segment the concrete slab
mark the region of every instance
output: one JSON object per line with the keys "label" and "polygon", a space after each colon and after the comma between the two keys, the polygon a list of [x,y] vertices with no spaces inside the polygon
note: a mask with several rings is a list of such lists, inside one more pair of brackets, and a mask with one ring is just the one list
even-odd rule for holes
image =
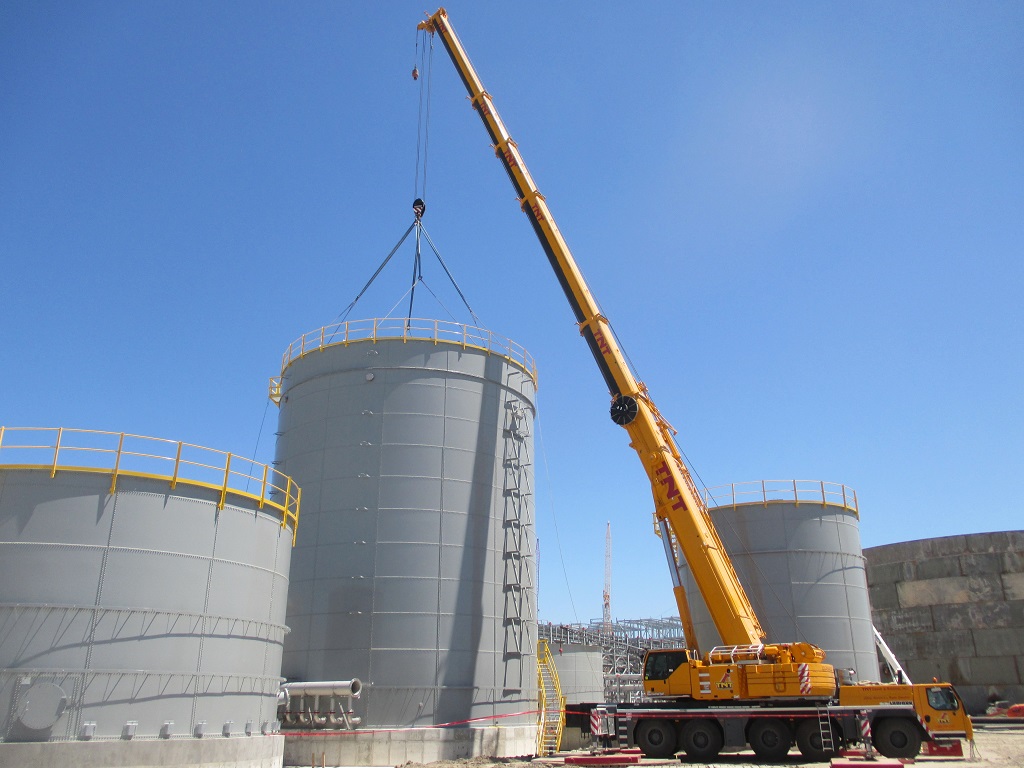
{"label": "concrete slab", "polygon": [[961,570],[961,555],[951,555],[944,557],[935,557],[924,560],[916,564],[916,580],[922,580],[965,575]]}
{"label": "concrete slab", "polygon": [[995,603],[976,603],[941,605],[934,606],[931,611],[934,617],[935,626],[944,630],[968,630],[978,628],[992,628],[1010,625],[1011,621],[1009,604],[999,602]]}
{"label": "concrete slab", "polygon": [[[1003,583],[999,576],[993,574],[968,577],[962,576],[929,579],[915,582],[903,582],[896,584],[900,607],[930,606],[944,604],[966,603],[1003,600]],[[1021,580],[1022,596],[1024,596],[1024,579]]]}
{"label": "concrete slab", "polygon": [[1024,600],[1024,573],[1004,573],[1001,577],[1005,600]]}
{"label": "concrete slab", "polygon": [[1024,635],[1019,627],[1009,628],[979,629],[973,630],[974,644],[978,657],[1013,656],[1024,655]]}
{"label": "concrete slab", "polygon": [[1024,552],[1018,551],[1003,552],[1002,557],[1002,571],[1005,573],[1017,573],[1024,572]]}
{"label": "concrete slab", "polygon": [[896,583],[878,583],[869,585],[869,601],[873,609],[878,610],[890,610],[899,609],[901,605]]}
{"label": "concrete slab", "polygon": [[[888,640],[887,633],[897,633],[930,632],[935,630],[936,623],[933,619],[933,609],[928,606],[918,606],[918,607],[887,610],[873,610],[874,624],[881,634]],[[968,629],[974,625],[968,624],[962,628]],[[946,627],[946,625],[939,622],[939,626]]]}
{"label": "concrete slab", "polygon": [[975,648],[974,635],[971,631],[959,630],[924,633],[911,635],[914,651],[911,657],[920,659],[931,658],[953,659],[978,655]]}
{"label": "concrete slab", "polygon": [[1024,531],[1005,531],[974,534],[967,536],[967,547],[964,551],[977,552],[989,552],[1024,551]]}
{"label": "concrete slab", "polygon": [[960,566],[962,574],[968,576],[986,574],[998,574],[1003,571],[1004,561],[1003,553],[996,552],[964,554],[960,558]]}
{"label": "concrete slab", "polygon": [[27,766],[74,766],[78,768],[140,768],[144,766],[169,768],[281,768],[284,749],[284,738],[280,736],[216,737],[199,739],[189,738],[163,740],[155,739],[20,743],[0,743],[0,768],[23,768]]}
{"label": "concrete slab", "polygon": [[899,581],[907,581],[914,580],[917,576],[914,562],[900,561],[899,562],[885,563],[869,566],[869,580],[871,584],[893,584]]}

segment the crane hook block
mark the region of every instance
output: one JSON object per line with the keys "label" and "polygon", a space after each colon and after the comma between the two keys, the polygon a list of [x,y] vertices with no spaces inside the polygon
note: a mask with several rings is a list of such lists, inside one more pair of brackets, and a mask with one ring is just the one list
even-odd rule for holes
{"label": "crane hook block", "polygon": [[422,216],[424,215],[426,206],[424,201],[419,198],[415,198],[413,205],[413,210],[417,221],[421,220]]}
{"label": "crane hook block", "polygon": [[414,67],[412,70],[412,77],[414,81],[419,79],[419,75],[418,68]]}
{"label": "crane hook block", "polygon": [[626,426],[633,422],[638,413],[638,402],[632,397],[629,396],[617,395],[612,403],[610,410],[610,415],[613,422],[620,426]]}

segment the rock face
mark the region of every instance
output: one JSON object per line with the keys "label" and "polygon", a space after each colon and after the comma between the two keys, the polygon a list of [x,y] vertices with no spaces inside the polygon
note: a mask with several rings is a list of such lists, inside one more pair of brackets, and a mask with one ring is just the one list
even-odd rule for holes
{"label": "rock face", "polygon": [[887,545],[864,549],[873,622],[914,682],[927,682],[934,677],[954,683],[971,713],[982,713],[990,699],[1024,701],[1024,530],[943,537]]}

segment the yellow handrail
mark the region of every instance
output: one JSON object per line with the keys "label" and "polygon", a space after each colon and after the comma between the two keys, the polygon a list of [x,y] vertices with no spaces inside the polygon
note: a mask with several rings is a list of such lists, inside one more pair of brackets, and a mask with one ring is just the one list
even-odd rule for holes
{"label": "yellow handrail", "polygon": [[[538,641],[538,656],[537,661],[538,683],[538,755],[545,756],[557,752],[560,748],[565,719],[565,698],[562,694],[557,670],[547,640],[541,637]],[[548,672],[552,690],[548,692],[544,671]],[[552,711],[548,706],[553,699],[556,703],[557,711]],[[552,737],[549,749],[546,743],[549,733]]]}
{"label": "yellow handrail", "polygon": [[[179,483],[212,489],[219,493],[218,507],[222,508],[229,495],[256,501],[260,510],[266,505],[281,514],[281,528],[291,526],[294,546],[300,507],[301,489],[290,477],[267,465],[238,457],[230,453],[183,442],[126,433],[64,428],[12,427],[0,426],[0,469],[39,469],[48,471],[53,478],[59,470],[111,474],[110,494],[116,492],[117,478],[127,476],[166,480],[172,489]],[[67,459],[72,452],[75,459]],[[257,490],[249,490],[251,483]]]}
{"label": "yellow handrail", "polygon": [[279,404],[281,396],[281,381],[288,366],[294,361],[319,350],[336,345],[346,345],[360,341],[374,343],[384,338],[426,340],[435,344],[448,343],[465,348],[476,348],[491,354],[498,354],[524,370],[537,385],[537,371],[535,361],[525,348],[509,339],[496,335],[485,329],[452,322],[419,318],[380,318],[350,321],[329,325],[305,334],[290,344],[282,358],[281,377],[272,377],[270,385],[270,399]]}
{"label": "yellow handrail", "polygon": [[848,509],[859,517],[859,509],[856,491],[840,483],[812,480],[762,480],[735,483],[707,488],[701,494],[708,507],[713,508],[746,504],[759,504],[766,505],[772,501],[788,501],[798,504],[806,502],[819,504],[823,506],[832,505]]}

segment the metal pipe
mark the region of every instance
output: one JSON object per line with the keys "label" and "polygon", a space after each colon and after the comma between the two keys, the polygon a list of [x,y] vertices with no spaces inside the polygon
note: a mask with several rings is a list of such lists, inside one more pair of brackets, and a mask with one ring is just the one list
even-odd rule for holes
{"label": "metal pipe", "polygon": [[362,687],[360,680],[355,679],[344,681],[296,682],[282,684],[281,689],[289,696],[348,696],[359,697]]}

